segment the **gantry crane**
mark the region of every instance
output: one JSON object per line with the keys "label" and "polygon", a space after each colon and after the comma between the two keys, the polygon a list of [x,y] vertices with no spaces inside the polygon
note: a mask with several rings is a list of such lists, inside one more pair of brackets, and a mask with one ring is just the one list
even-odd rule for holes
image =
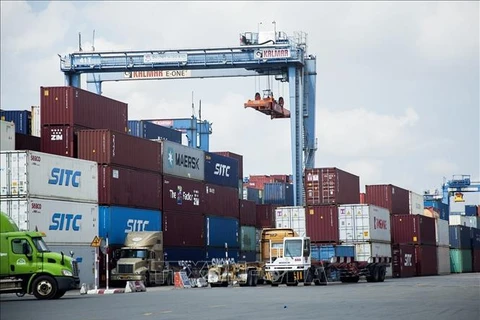
{"label": "gantry crane", "polygon": [[450,206],[450,199],[453,195],[454,199],[454,202],[464,202],[463,193],[470,192],[480,192],[480,182],[471,181],[471,176],[462,174],[460,175],[458,174],[453,176],[451,180],[444,181],[442,185],[442,191],[441,193],[436,190],[433,192],[425,192],[424,197],[425,200],[436,200],[441,201],[449,206]]}
{"label": "gantry crane", "polygon": [[290,118],[294,199],[294,205],[304,205],[303,173],[305,168],[313,168],[315,161],[316,142],[315,135],[315,100],[316,78],[316,57],[307,54],[306,34],[300,31],[290,38],[283,32],[275,32],[247,32],[240,34],[240,46],[196,49],[171,49],[132,51],[79,51],[60,57],[60,69],[65,75],[66,85],[80,87],[80,74],[87,74],[87,90],[101,94],[102,83],[108,81],[150,80],[154,79],[163,80],[170,79],[238,77],[263,75],[274,76],[276,80],[289,83],[288,110],[283,110],[283,101],[280,111],[270,112],[271,118]]}

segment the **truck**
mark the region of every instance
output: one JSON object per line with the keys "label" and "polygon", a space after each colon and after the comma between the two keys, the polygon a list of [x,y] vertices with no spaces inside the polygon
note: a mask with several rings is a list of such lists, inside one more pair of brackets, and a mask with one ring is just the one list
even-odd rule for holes
{"label": "truck", "polygon": [[66,256],[63,252],[58,253],[50,251],[43,239],[46,235],[42,232],[34,231],[20,231],[18,227],[15,223],[7,214],[0,212],[0,293],[14,293],[18,296],[22,296],[26,294],[33,294],[36,298],[41,300],[61,298],[67,291],[72,290],[79,289],[80,281],[78,274],[78,265],[77,261],[73,259],[73,252],[70,257]]}
{"label": "truck", "polygon": [[160,285],[172,285],[173,281],[174,271],[164,259],[163,240],[163,233],[160,231],[141,231],[137,232],[131,232],[127,233],[124,246],[114,252],[117,258],[116,266],[111,271],[111,279],[114,284],[124,283],[127,281],[143,281],[145,286]]}

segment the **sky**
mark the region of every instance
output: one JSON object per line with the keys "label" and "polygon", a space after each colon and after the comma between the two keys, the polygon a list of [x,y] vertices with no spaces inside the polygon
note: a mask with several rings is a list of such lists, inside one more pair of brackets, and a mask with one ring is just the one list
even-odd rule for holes
{"label": "sky", "polygon": [[[318,140],[315,167],[337,167],[360,176],[361,190],[368,184],[392,184],[420,193],[427,189],[440,188],[444,178],[449,179],[455,174],[470,174],[473,180],[480,181],[479,2],[396,1],[392,2],[317,2],[313,1],[245,2],[200,2],[120,1],[116,2],[30,1],[1,1],[1,109],[23,110],[39,104],[39,87],[65,85],[64,77],[59,68],[58,54],[64,55],[78,50],[78,32],[82,34],[83,51],[90,50],[95,29],[95,50],[141,50],[238,46],[239,33],[247,31],[271,31],[275,20],[277,31],[284,31],[290,36],[297,31],[307,32],[308,53],[317,56],[316,103],[316,136]],[[288,119],[272,119],[258,112],[243,107],[244,102],[269,85],[265,78],[249,77],[245,78],[191,79],[148,81],[103,82],[103,95],[129,103],[129,119],[166,118],[189,118],[192,112],[192,91],[194,106],[202,105],[202,119],[211,121],[210,151],[230,151],[244,155],[244,174],[291,174],[290,123]],[[272,81],[270,89],[288,98],[288,84]],[[480,203],[480,194],[466,194],[467,203]]]}

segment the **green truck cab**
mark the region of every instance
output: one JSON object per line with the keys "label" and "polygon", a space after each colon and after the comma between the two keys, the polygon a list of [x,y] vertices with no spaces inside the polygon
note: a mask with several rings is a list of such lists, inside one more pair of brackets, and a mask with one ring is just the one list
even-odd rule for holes
{"label": "green truck cab", "polygon": [[16,293],[19,297],[26,293],[32,294],[38,299],[57,299],[63,296],[67,291],[79,288],[80,280],[78,276],[78,262],[62,253],[51,252],[43,240],[45,234],[40,232],[20,231],[14,221],[8,216],[0,211],[0,293]]}

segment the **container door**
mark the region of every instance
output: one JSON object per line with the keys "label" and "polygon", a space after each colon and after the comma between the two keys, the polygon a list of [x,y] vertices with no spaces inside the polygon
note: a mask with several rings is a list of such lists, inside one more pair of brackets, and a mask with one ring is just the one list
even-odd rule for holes
{"label": "container door", "polygon": [[8,265],[8,271],[10,275],[27,274],[35,272],[34,263],[36,257],[34,253],[33,248],[29,241],[25,238],[18,237],[10,239],[10,243]]}

